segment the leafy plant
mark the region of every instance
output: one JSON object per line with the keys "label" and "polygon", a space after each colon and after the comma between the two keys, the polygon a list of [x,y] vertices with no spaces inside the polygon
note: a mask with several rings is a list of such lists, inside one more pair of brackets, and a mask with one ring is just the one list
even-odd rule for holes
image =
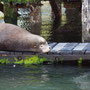
{"label": "leafy plant", "polygon": [[14,64],[40,64],[47,60],[46,58],[39,58],[38,55],[36,56],[30,57],[26,57],[26,58],[19,61],[15,56],[14,60],[15,60]]}
{"label": "leafy plant", "polygon": [[18,58],[14,57],[14,60],[11,62],[10,63],[9,58],[4,58],[0,59],[0,63],[3,64],[13,64],[11,63],[17,64],[40,64],[47,60],[47,59],[43,57],[44,58],[39,58],[37,54],[36,56],[28,57],[27,57],[24,59],[18,60]]}
{"label": "leafy plant", "polygon": [[15,60],[14,64],[23,64],[23,59],[19,61],[15,56],[14,60]]}
{"label": "leafy plant", "polygon": [[79,60],[78,59],[78,64],[82,64],[83,59],[82,58],[81,56]]}
{"label": "leafy plant", "polygon": [[38,64],[42,63],[48,59],[44,58],[39,58],[38,56],[35,56],[31,57],[26,57],[24,61],[24,64]]}
{"label": "leafy plant", "polygon": [[3,59],[0,59],[0,63],[2,64],[6,63],[6,59],[5,58],[1,58]]}

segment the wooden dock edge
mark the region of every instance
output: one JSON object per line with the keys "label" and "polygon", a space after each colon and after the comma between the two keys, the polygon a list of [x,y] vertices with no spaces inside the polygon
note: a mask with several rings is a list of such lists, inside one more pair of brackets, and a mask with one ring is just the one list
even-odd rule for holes
{"label": "wooden dock edge", "polygon": [[[0,55],[0,63],[3,64],[3,63],[10,64],[24,64],[24,62],[28,57],[28,59],[32,57],[38,56],[39,58],[43,58],[47,59],[44,61],[43,59],[43,62],[52,62],[50,63],[57,62],[62,62],[60,63],[65,62],[71,62],[69,61],[73,62],[82,63],[84,61],[85,62],[86,61],[90,61],[90,55],[49,55],[45,54],[41,55],[43,54],[29,55],[4,55],[6,54],[2,55],[4,56]],[[38,63],[34,63],[34,60],[33,63],[28,62],[30,63],[25,63],[28,64],[36,64]],[[18,63],[18,62],[22,62],[22,63]],[[17,63],[14,62],[18,61],[17,62]],[[5,63],[4,61],[5,59]],[[4,59],[4,60],[3,61],[3,59]],[[22,61],[23,59],[23,62]],[[1,62],[2,61],[4,62]],[[40,65],[40,62],[39,63]]]}

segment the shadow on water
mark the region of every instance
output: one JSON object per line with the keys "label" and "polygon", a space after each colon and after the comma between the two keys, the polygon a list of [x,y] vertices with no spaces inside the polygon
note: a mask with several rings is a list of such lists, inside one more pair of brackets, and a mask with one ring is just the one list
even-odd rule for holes
{"label": "shadow on water", "polygon": [[43,36],[47,41],[54,42],[82,42],[82,36],[81,19],[81,9],[80,11],[81,7],[80,8],[81,4],[80,2],[62,2],[59,4],[61,8],[61,20],[59,22],[55,20],[54,20],[53,16],[54,17],[53,13],[51,9],[51,7],[49,3],[49,1],[41,1],[41,3],[39,4],[30,4],[30,5],[26,7],[26,5],[25,4],[22,8],[22,5],[17,6],[16,4],[8,3],[9,4],[4,4],[4,16],[5,14],[4,21],[7,23],[11,23],[19,26],[23,28],[24,28],[32,33]]}

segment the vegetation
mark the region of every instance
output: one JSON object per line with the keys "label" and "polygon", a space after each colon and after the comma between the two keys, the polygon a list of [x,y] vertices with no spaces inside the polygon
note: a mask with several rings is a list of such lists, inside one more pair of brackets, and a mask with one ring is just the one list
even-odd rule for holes
{"label": "vegetation", "polygon": [[83,59],[82,58],[81,56],[79,60],[78,59],[78,64],[82,64]]}
{"label": "vegetation", "polygon": [[15,57],[14,56],[14,60],[10,62],[8,58],[4,58],[0,59],[0,63],[3,64],[41,64],[45,61],[47,61],[47,59],[43,57],[44,58],[39,58],[39,56],[37,54],[36,56],[28,57],[27,57],[24,59],[22,59],[20,60]]}
{"label": "vegetation", "polygon": [[6,63],[6,64],[10,63],[10,62],[7,57],[7,60],[6,58],[2,58],[1,60],[0,58],[0,63],[2,64]]}
{"label": "vegetation", "polygon": [[[61,12],[61,6],[59,5],[59,1],[61,0],[49,0],[53,13],[54,11],[55,20],[57,20],[57,22],[60,22]],[[27,2],[32,3],[36,3],[41,1],[43,0],[0,0],[0,1],[5,2],[10,2],[11,1],[17,3],[26,3]]]}
{"label": "vegetation", "polygon": [[[43,0],[0,0],[0,1],[7,2],[11,2],[9,1],[16,2],[22,3],[25,2],[32,2],[30,3],[34,2],[32,3],[36,2],[45,1]],[[63,0],[58,0],[60,2]]]}
{"label": "vegetation", "polygon": [[41,1],[42,0],[0,0],[1,1],[6,2],[10,2],[11,1],[16,3],[16,2],[20,3],[24,3],[28,2],[33,3]]}
{"label": "vegetation", "polygon": [[[16,25],[17,23],[17,12],[15,8],[10,8],[10,6],[6,4],[4,6],[4,17],[5,15],[4,20],[6,23],[11,23]],[[8,13],[8,14],[7,15],[7,13]]]}

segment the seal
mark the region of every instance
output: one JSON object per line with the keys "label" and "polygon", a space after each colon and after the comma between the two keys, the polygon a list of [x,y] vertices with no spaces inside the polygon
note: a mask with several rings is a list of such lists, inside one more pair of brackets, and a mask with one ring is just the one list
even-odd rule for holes
{"label": "seal", "polygon": [[5,51],[30,51],[42,53],[45,53],[50,51],[50,48],[48,44],[44,38],[42,37],[31,33],[26,30],[23,29],[15,25],[6,23],[1,23],[0,26],[0,50]]}

